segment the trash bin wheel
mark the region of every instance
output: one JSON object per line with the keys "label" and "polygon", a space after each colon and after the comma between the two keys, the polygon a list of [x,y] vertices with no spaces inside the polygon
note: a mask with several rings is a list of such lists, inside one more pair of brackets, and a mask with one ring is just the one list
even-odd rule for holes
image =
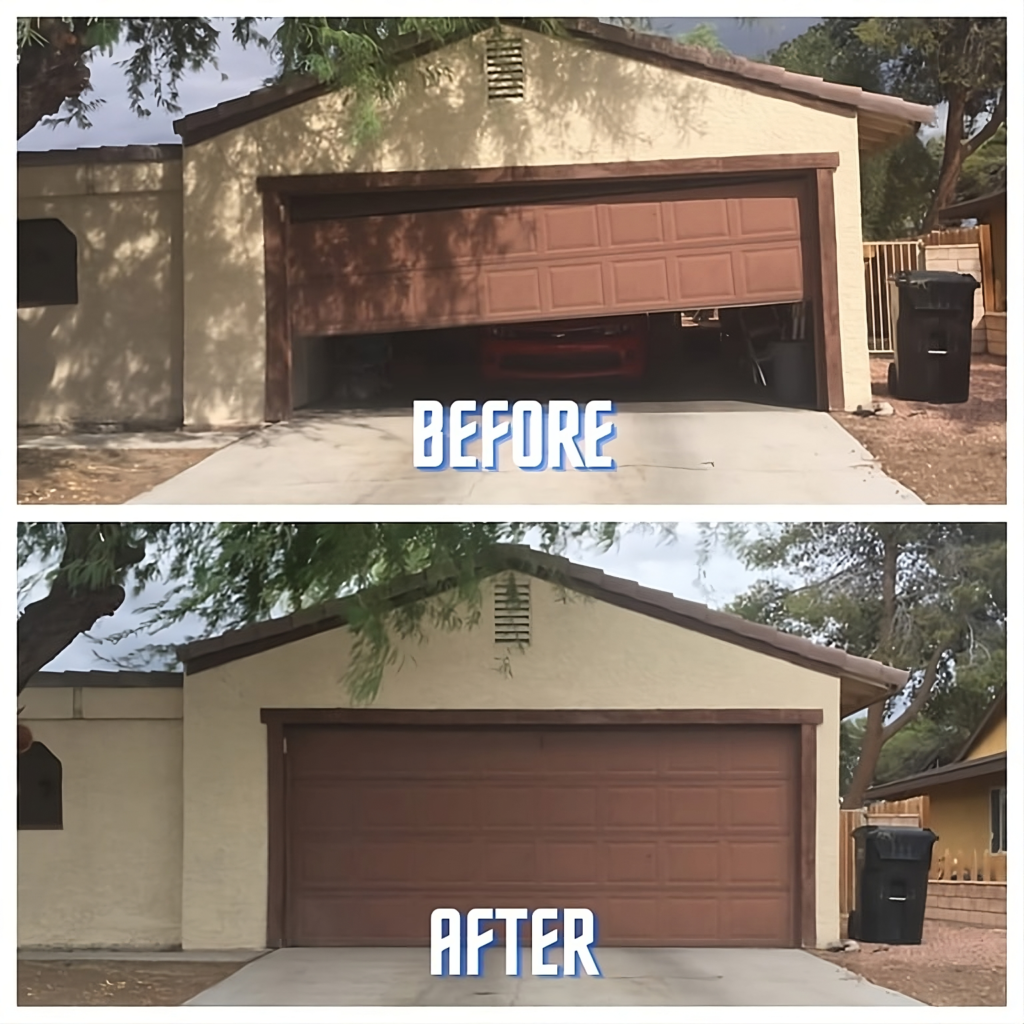
{"label": "trash bin wheel", "polygon": [[891,362],[888,367],[887,383],[888,391],[890,397],[898,397],[898,383],[897,368],[895,362]]}

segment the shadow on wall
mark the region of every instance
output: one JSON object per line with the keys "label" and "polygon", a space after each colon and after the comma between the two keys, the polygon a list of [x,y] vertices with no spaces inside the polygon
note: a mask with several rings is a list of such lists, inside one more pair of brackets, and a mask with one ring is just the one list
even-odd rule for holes
{"label": "shadow on wall", "polygon": [[18,312],[18,425],[89,424],[118,424],[137,427],[181,425],[182,414],[181,204],[178,191],[21,199],[18,218],[57,217],[76,235],[78,252],[78,302],[74,305],[19,308]]}
{"label": "shadow on wall", "polygon": [[[710,87],[702,80],[681,76],[671,96],[665,96],[665,72],[637,62],[618,60],[579,45],[523,33],[529,57],[525,101],[488,100],[484,67],[484,35],[445,50],[411,68],[392,101],[380,109],[380,130],[373,140],[359,139],[359,112],[338,93],[309,101],[196,146],[185,167],[186,422],[195,426],[254,422],[263,419],[266,372],[263,205],[256,177],[381,171],[454,169],[638,159],[636,153],[702,154]],[[427,316],[480,292],[481,268],[466,253],[471,249],[510,254],[515,243],[502,235],[509,225],[470,213],[445,219],[418,218],[352,221],[315,242],[314,258],[330,271],[290,278],[291,297],[309,288],[307,307],[318,310],[317,321],[291,325],[294,336],[332,333],[330,304],[342,307],[358,298],[364,320],[411,302],[413,276],[391,274],[388,288],[361,289],[357,275],[401,265],[407,254],[417,253],[420,268],[461,262],[465,295],[452,295],[449,278],[417,299]],[[651,112],[652,95],[658,97],[658,112]]]}

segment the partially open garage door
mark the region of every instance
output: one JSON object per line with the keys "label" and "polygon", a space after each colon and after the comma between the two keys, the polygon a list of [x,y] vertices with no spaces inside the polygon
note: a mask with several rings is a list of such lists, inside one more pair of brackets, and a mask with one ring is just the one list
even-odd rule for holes
{"label": "partially open garage door", "polygon": [[582,316],[798,301],[805,298],[803,182],[793,179],[559,201],[543,204],[474,205],[470,192],[461,207],[292,222],[288,232],[288,304],[292,336],[365,333]]}
{"label": "partially open garage door", "polygon": [[429,914],[437,907],[587,906],[598,915],[602,944],[643,946],[790,946],[798,944],[799,726],[420,727],[287,726],[282,819],[284,874],[283,940],[285,945],[421,945],[429,940]]}

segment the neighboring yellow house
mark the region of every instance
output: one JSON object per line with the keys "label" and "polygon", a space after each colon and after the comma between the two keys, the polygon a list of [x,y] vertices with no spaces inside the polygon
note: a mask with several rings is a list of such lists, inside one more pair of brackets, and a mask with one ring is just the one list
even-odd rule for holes
{"label": "neighboring yellow house", "polygon": [[1007,837],[1006,820],[1006,697],[1005,687],[993,701],[976,730],[951,764],[872,787],[866,793],[866,800],[896,800],[923,795],[929,798],[927,825],[938,835],[936,855],[947,850],[962,863],[969,863],[972,854],[1005,854]]}

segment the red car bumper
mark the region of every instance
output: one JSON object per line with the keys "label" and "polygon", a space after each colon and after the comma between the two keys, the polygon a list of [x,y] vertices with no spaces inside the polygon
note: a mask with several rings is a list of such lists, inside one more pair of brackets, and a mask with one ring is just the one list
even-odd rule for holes
{"label": "red car bumper", "polygon": [[609,320],[556,321],[487,329],[481,341],[481,373],[486,380],[514,379],[565,380],[606,377],[636,379],[644,376],[647,360],[647,322],[645,317]]}

